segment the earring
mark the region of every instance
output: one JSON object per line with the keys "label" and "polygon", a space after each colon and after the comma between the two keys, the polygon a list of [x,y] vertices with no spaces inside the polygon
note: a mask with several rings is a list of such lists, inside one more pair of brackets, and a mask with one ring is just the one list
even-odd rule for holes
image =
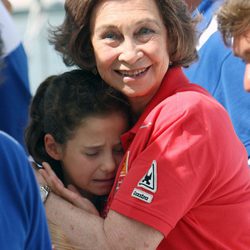
{"label": "earring", "polygon": [[169,61],[169,66],[172,66],[173,62],[171,61]]}

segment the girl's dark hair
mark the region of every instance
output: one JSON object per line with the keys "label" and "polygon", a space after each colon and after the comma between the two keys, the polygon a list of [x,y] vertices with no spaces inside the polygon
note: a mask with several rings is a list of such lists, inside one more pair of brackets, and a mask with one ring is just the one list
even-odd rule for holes
{"label": "girl's dark hair", "polygon": [[[97,5],[99,1],[97,0],[65,0],[65,18],[63,24],[50,30],[50,36],[49,41],[62,56],[66,65],[76,65],[83,69],[92,70],[95,66],[95,58],[91,43],[90,20],[94,9]],[[168,47],[172,66],[182,66],[187,67],[195,60],[198,58],[196,48],[197,41],[195,31],[195,25],[197,20],[192,19],[190,12],[188,10],[186,3],[182,0],[155,0],[156,3],[160,12],[168,34]]]}
{"label": "girl's dark hair", "polygon": [[130,118],[130,110],[125,98],[122,94],[106,84],[102,80],[99,76],[87,71],[79,70],[73,70],[60,75],[48,77],[38,88],[30,106],[30,120],[25,132],[25,139],[28,151],[35,161],[40,164],[44,161],[49,162],[59,178],[63,180],[62,169],[60,163],[49,156],[45,150],[44,139],[45,134],[49,133],[53,136],[56,142],[63,145],[73,136],[76,128],[89,116],[100,116],[107,115],[113,112],[118,112],[126,118],[129,124]]}

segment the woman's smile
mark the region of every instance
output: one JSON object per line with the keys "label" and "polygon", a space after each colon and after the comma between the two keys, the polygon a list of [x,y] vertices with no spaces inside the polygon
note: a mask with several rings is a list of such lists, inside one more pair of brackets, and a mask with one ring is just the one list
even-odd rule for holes
{"label": "woman's smile", "polygon": [[123,77],[123,82],[125,83],[129,83],[130,81],[134,81],[140,79],[142,77],[144,77],[150,68],[151,67],[144,67],[144,68],[133,70],[115,70],[115,71],[119,76]]}
{"label": "woman's smile", "polygon": [[115,72],[116,72],[120,75],[126,77],[126,76],[129,77],[136,77],[141,75],[146,72],[149,68],[150,67],[145,67],[145,68],[133,70],[115,70]]}

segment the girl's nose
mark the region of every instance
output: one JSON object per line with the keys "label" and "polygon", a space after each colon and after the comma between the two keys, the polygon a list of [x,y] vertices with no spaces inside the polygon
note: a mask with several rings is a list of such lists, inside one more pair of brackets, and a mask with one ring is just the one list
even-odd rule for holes
{"label": "girl's nose", "polygon": [[103,163],[102,164],[101,170],[104,172],[109,173],[114,172],[117,166],[115,159],[112,154],[107,156],[106,156]]}

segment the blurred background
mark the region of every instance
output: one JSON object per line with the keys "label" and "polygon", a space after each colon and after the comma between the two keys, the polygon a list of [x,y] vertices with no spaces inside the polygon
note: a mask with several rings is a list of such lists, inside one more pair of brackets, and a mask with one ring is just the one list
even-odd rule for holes
{"label": "blurred background", "polygon": [[29,65],[29,75],[31,92],[34,93],[38,85],[48,76],[52,74],[57,74],[69,69],[64,65],[60,56],[55,52],[53,48],[48,42],[48,28],[51,26],[61,24],[64,18],[64,0],[8,0],[12,5],[12,14],[20,36],[23,42],[28,57]]}

